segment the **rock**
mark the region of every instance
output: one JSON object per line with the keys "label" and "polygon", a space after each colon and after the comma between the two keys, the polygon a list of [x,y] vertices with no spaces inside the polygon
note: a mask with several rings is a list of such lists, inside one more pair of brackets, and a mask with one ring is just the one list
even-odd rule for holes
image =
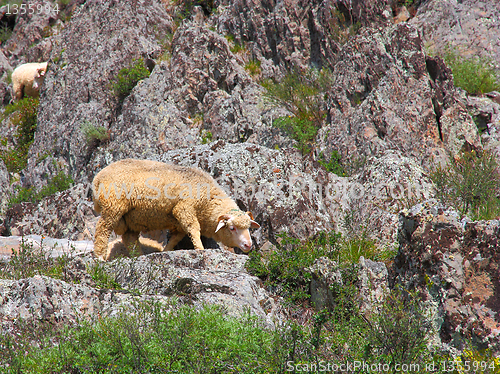
{"label": "rock", "polygon": [[467,342],[472,343],[480,349],[489,348],[494,352],[500,352],[500,325],[497,316],[500,311],[500,305],[496,301],[500,296],[498,286],[498,265],[500,258],[498,250],[500,243],[500,220],[470,222],[460,219],[458,213],[448,210],[434,201],[430,200],[401,213],[399,226],[400,248],[394,263],[394,282],[402,284],[404,288],[418,291],[423,296],[426,303],[434,312],[433,321],[437,331],[435,341],[462,350]]}
{"label": "rock", "polygon": [[401,155],[399,151],[386,150],[378,157],[371,157],[367,159],[366,164],[362,170],[352,178],[350,199],[346,209],[349,221],[343,220],[341,228],[346,237],[351,238],[365,234],[378,243],[380,247],[393,248],[397,245],[397,227],[399,211],[412,206],[417,203],[435,196],[435,188],[427,173],[423,169],[414,159]]}
{"label": "rock", "polygon": [[[464,111],[452,84],[451,73],[440,60],[428,58],[425,54],[422,41],[416,28],[405,22],[382,30],[363,29],[345,44],[333,63],[332,73],[337,78],[329,94],[329,111],[326,124],[320,131],[316,139],[321,151],[328,155],[335,150],[340,152],[345,160],[354,156],[378,156],[386,149],[397,149],[406,156],[419,160],[424,167],[428,167],[447,158],[446,151],[456,152],[470,143],[475,147],[480,147],[477,130],[470,118]],[[445,114],[445,129],[441,128],[440,117]]]}
{"label": "rock", "polygon": [[[375,311],[378,304],[382,302],[389,291],[388,272],[384,263],[380,262],[375,262],[361,257],[358,265],[353,269],[357,274],[356,286],[358,290],[357,298],[359,303],[360,311],[365,312]],[[332,312],[336,306],[338,294],[334,291],[346,285],[342,277],[341,269],[335,261],[323,257],[316,260],[313,265],[306,269],[313,276],[310,285],[311,297],[311,301],[316,311],[320,311],[326,308]]]}
{"label": "rock", "polygon": [[310,300],[316,311],[320,311],[326,308],[330,311],[334,310],[336,303],[335,296],[331,289],[332,285],[343,286],[342,275],[336,262],[324,257],[315,260],[315,262],[308,268],[306,270],[311,273],[312,277],[310,285],[310,290],[311,296]]}
{"label": "rock", "polygon": [[[136,258],[122,258],[109,263],[103,263],[87,258],[71,264],[78,269],[72,273],[88,276],[87,272],[93,267],[98,266],[106,274],[117,282],[121,288],[117,290],[99,289],[89,286],[87,281],[83,284],[70,283],[43,276],[39,276],[18,280],[0,280],[0,320],[12,323],[17,318],[33,319],[68,325],[85,319],[90,320],[116,314],[125,306],[141,301],[150,300],[168,304],[171,297],[175,296],[182,302],[197,306],[212,304],[224,306],[230,315],[242,315],[248,311],[262,319],[271,327],[280,320],[280,309],[261,286],[258,278],[249,275],[243,268],[248,256],[233,254],[224,250],[205,250],[203,251],[177,251],[160,253]],[[274,306],[265,310],[261,305]],[[74,279],[78,283],[82,279]]]}
{"label": "rock", "polygon": [[[262,87],[253,81],[230,50],[227,40],[223,37],[210,29],[193,22],[188,22],[176,31],[172,44],[171,58],[156,65],[150,77],[136,86],[124,102],[121,114],[116,124],[111,131],[109,143],[105,145],[105,153],[112,154],[115,159],[130,157],[151,157],[172,149],[196,145],[208,140],[203,138],[203,133],[210,132],[209,140],[223,139],[229,142],[242,142],[251,138],[264,145],[287,144],[290,140],[280,141],[278,137],[279,131],[270,129],[270,119],[266,117],[260,104]],[[97,155],[94,164],[99,164],[102,155]]]}
{"label": "rock", "polygon": [[467,110],[473,119],[481,135],[481,139],[484,149],[491,151],[497,156],[497,159],[500,163],[500,102],[498,103],[488,97],[479,97],[467,96],[466,100],[467,106]]}
{"label": "rock", "polygon": [[419,7],[416,16],[409,22],[418,28],[428,49],[436,53],[444,53],[447,47],[457,48],[460,54],[466,57],[475,56],[487,57],[493,60],[496,67],[500,68],[500,22],[498,12],[498,2],[494,0],[467,0],[450,2],[443,0],[431,0],[425,2]]}
{"label": "rock", "polygon": [[307,68],[311,66],[321,67],[331,59],[339,50],[339,44],[335,39],[342,40],[342,34],[349,25],[377,22],[382,24],[388,22],[383,12],[390,13],[390,4],[387,0],[368,1],[364,0],[354,1],[338,1],[327,3],[317,0],[312,1],[296,0],[285,2],[268,2],[260,0],[240,0],[236,1],[221,1],[218,9],[218,13],[213,16],[219,33],[234,35],[234,41],[245,46],[254,57],[262,62],[263,76],[274,76],[277,68],[284,70],[292,68]]}
{"label": "rock", "polygon": [[361,257],[359,261],[358,279],[359,279],[358,283],[360,303],[360,311],[364,312],[375,311],[378,304],[382,303],[389,290],[389,277],[386,265],[382,262],[375,262]]}
{"label": "rock", "polygon": [[93,211],[93,205],[88,199],[88,189],[82,183],[77,185],[65,191],[56,193],[43,199],[37,203],[25,202],[12,206],[7,212],[7,225],[11,235],[17,235],[21,236],[33,234],[56,238],[64,238],[72,240],[92,240],[94,235],[97,218]]}
{"label": "rock", "polygon": [[86,142],[80,126],[88,123],[108,129],[112,128],[121,109],[121,102],[114,94],[111,88],[111,83],[121,68],[128,67],[135,58],[158,58],[162,51],[162,40],[172,29],[172,20],[159,0],[143,0],[133,2],[111,1],[113,2],[87,1],[73,14],[71,19],[54,41],[54,46],[50,58],[52,62],[47,73],[40,99],[37,128],[34,142],[30,148],[28,164],[26,171],[27,184],[40,187],[47,182],[42,176],[48,179],[62,169],[76,181],[86,183],[92,176],[87,173],[86,166],[94,150]]}

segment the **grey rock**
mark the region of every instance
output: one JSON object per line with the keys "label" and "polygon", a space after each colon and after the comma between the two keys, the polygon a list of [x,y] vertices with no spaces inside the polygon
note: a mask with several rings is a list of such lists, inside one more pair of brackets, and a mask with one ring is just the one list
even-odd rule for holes
{"label": "grey rock", "polygon": [[498,2],[494,0],[468,0],[452,2],[441,0],[431,0],[423,3],[418,9],[416,16],[409,22],[421,30],[422,38],[428,49],[436,53],[444,53],[446,47],[457,48],[460,54],[464,56],[480,56],[492,59],[497,68],[500,67],[500,20],[498,10]]}
{"label": "grey rock", "polygon": [[358,273],[359,284],[360,310],[364,312],[375,311],[377,306],[384,300],[389,291],[389,277],[386,265],[382,262],[376,262],[360,257]]}
{"label": "grey rock", "polygon": [[[181,251],[167,252],[132,258],[121,258],[109,263],[102,263],[86,257],[72,263],[76,281],[83,284],[76,284],[41,276],[18,280],[0,280],[0,320],[12,323],[16,318],[35,319],[57,323],[70,324],[75,323],[83,319],[90,320],[117,314],[125,307],[141,301],[154,301],[169,305],[172,297],[198,307],[208,304],[216,304],[222,306],[231,315],[242,315],[249,311],[271,326],[282,317],[280,308],[260,285],[260,280],[248,274],[243,268],[248,256],[233,254],[224,250],[206,250],[204,251]],[[87,271],[98,265],[106,274],[117,282],[122,289],[115,290],[92,288]]]}
{"label": "grey rock", "polygon": [[[329,112],[326,123],[320,131],[316,139],[320,149],[327,155],[337,149],[347,160],[354,155],[379,155],[387,149],[397,149],[406,156],[418,159],[425,168],[447,158],[446,151],[450,151],[454,154],[464,146],[480,147],[480,142],[475,125],[466,113],[452,85],[452,73],[438,60],[427,57],[417,29],[406,22],[380,30],[363,29],[345,45],[335,59],[332,72],[336,79],[329,95]],[[442,129],[439,120],[443,115],[446,125]]]}
{"label": "grey rock", "polygon": [[54,47],[51,53],[51,64],[47,73],[40,99],[37,128],[34,142],[30,149],[26,175],[28,184],[39,186],[45,183],[41,176],[49,177],[58,171],[51,165],[55,164],[78,181],[87,182],[89,177],[86,172],[85,167],[94,150],[87,145],[81,130],[82,124],[86,121],[97,126],[104,126],[107,130],[116,122],[116,118],[120,111],[120,101],[111,90],[111,82],[121,68],[128,67],[134,58],[158,58],[162,50],[161,41],[166,33],[172,32],[172,21],[160,1],[142,0],[131,2],[113,2],[87,1],[75,11],[71,19],[54,41]]}
{"label": "grey rock", "polygon": [[311,298],[310,300],[316,311],[320,311],[326,308],[330,311],[333,311],[336,304],[335,296],[332,291],[331,287],[335,284],[338,286],[342,286],[343,282],[341,273],[336,262],[324,257],[318,259],[308,268],[306,270],[311,273],[312,277],[310,285]]}
{"label": "grey rock", "polygon": [[79,184],[69,189],[56,193],[43,199],[37,203],[25,202],[12,206],[7,212],[7,225],[11,235],[20,236],[32,234],[41,235],[54,238],[64,238],[72,240],[92,240],[94,235],[97,218],[93,211],[93,205],[88,199],[88,190],[83,184]]}

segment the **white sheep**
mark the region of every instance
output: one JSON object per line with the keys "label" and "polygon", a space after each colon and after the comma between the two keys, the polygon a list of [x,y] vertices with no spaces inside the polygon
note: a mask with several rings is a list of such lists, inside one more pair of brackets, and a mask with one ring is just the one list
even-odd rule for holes
{"label": "white sheep", "polygon": [[47,68],[47,61],[42,63],[25,63],[15,68],[12,74],[13,96],[16,101],[20,100],[24,97],[28,96],[33,97],[38,97],[40,88],[43,82]]}
{"label": "white sheep", "polygon": [[108,249],[108,240],[112,231],[122,236],[123,245],[127,248],[137,244],[140,232],[169,229],[171,236],[165,250],[173,250],[176,244],[187,234],[197,250],[204,250],[200,235],[211,238],[229,247],[238,247],[247,254],[253,246],[248,228],[260,228],[259,224],[253,220],[251,213],[241,211],[233,200],[220,188],[212,177],[200,169],[173,165],[147,160],[124,159],[111,164],[100,171],[93,180],[93,199],[96,212],[101,213],[96,229],[94,249],[94,254],[101,259],[110,260],[112,256]]}

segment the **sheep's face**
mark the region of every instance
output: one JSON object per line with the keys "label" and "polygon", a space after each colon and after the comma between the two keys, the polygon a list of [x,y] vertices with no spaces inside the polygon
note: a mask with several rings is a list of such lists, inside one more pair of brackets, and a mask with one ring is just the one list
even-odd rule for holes
{"label": "sheep's face", "polygon": [[230,214],[221,215],[218,220],[218,225],[215,231],[218,240],[228,247],[239,247],[243,252],[248,253],[252,248],[252,242],[249,230],[251,228],[258,228],[261,226],[256,222],[254,221],[250,212],[245,213],[241,211],[231,211]]}
{"label": "sheep's face", "polygon": [[33,89],[39,89],[43,82],[47,68],[47,64],[45,62],[45,65],[37,69],[35,74],[33,83],[32,85]]}

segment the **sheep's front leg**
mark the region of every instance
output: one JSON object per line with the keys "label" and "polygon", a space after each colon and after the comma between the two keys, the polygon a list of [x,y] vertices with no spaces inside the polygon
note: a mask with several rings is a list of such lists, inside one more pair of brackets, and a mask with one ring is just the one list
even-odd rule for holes
{"label": "sheep's front leg", "polygon": [[191,206],[189,201],[186,200],[176,205],[172,211],[172,214],[178,222],[182,230],[187,233],[191,240],[196,250],[205,250],[201,241],[200,229],[200,225],[196,214]]}
{"label": "sheep's front leg", "polygon": [[132,250],[136,250],[139,252],[139,256],[143,254],[139,241],[139,232],[136,232],[128,230],[122,235],[122,242],[127,252],[130,252],[131,248]]}
{"label": "sheep's front leg", "polygon": [[114,225],[112,221],[101,216],[98,221],[96,228],[95,238],[94,245],[94,253],[99,259],[105,260],[107,256],[108,244],[109,238],[113,229]]}

